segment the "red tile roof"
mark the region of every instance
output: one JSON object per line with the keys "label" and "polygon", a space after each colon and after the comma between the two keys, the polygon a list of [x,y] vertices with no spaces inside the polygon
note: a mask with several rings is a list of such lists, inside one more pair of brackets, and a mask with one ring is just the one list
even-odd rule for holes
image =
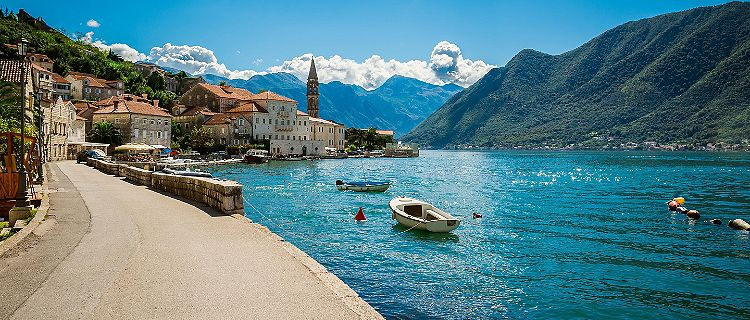
{"label": "red tile roof", "polygon": [[212,115],[216,113],[211,112],[209,108],[201,106],[196,106],[198,107],[193,107],[186,110],[181,114],[178,116],[191,116],[200,113],[208,115]]}
{"label": "red tile roof", "polygon": [[58,74],[54,73],[52,73],[52,78],[55,83],[60,83],[69,84],[70,82],[63,77]]}
{"label": "red tile roof", "polygon": [[229,86],[223,86],[213,85],[204,83],[196,84],[204,88],[215,95],[220,98],[224,98],[242,100],[250,100],[253,94],[245,89],[237,88]]}
{"label": "red tile roof", "polygon": [[233,113],[235,114],[229,113],[220,113],[214,115],[208,120],[203,124],[206,125],[213,125],[228,124],[232,122],[234,120],[242,116],[241,114]]}
{"label": "red tile roof", "polygon": [[35,63],[31,63],[32,70],[33,69],[35,69],[42,72],[48,73],[52,73],[52,72]]}
{"label": "red tile roof", "polygon": [[118,80],[108,80],[97,78],[93,75],[84,73],[76,72],[71,72],[67,75],[72,77],[77,80],[82,80],[87,79],[89,82],[89,87],[112,88],[117,89],[116,84],[122,82]]}
{"label": "red tile roof", "polygon": [[380,135],[393,135],[396,133],[392,130],[376,130],[376,133]]}
{"label": "red tile roof", "polygon": [[267,110],[253,101],[243,101],[233,108],[227,111],[229,113],[241,113],[256,112],[267,113]]}
{"label": "red tile roof", "polygon": [[297,110],[296,113],[297,115],[302,116],[308,116],[310,115],[306,113],[299,110]]}
{"label": "red tile roof", "polygon": [[171,118],[171,115],[166,110],[153,106],[148,99],[128,94],[112,97],[97,102],[94,104],[100,108],[93,114],[122,113],[127,113],[158,116]]}
{"label": "red tile roof", "polygon": [[341,126],[341,124],[336,123],[332,121],[319,118],[311,117],[309,118],[311,122],[316,122],[316,123],[332,125]]}
{"label": "red tile roof", "polygon": [[254,100],[267,100],[282,101],[296,103],[298,102],[294,100],[270,91],[267,91],[253,95],[251,99]]}
{"label": "red tile roof", "polygon": [[[21,83],[21,61],[15,60],[0,60],[0,80],[5,81],[17,83]],[[30,72],[30,68],[27,68],[27,79],[32,79],[28,73]]]}

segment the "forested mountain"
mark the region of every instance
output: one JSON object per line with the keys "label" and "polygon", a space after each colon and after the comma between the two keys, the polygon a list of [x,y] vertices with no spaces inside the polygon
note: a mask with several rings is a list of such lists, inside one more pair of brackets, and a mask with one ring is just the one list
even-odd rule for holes
{"label": "forested mountain", "polygon": [[573,50],[559,55],[551,55],[528,49],[519,52],[506,66],[494,69],[472,86],[454,96],[403,139],[438,148],[470,145],[494,148],[527,147],[579,147],[608,148],[627,142],[642,142],[702,144],[720,142],[746,144],[750,136],[750,3],[734,2],[719,6],[699,8],[626,23],[608,31]]}
{"label": "forested mountain", "polygon": [[[349,127],[364,128],[375,127],[379,129],[395,130],[397,136],[402,135],[411,130],[453,95],[464,89],[457,85],[451,84],[441,86],[433,85],[413,78],[394,76],[376,89],[369,91],[359,86],[344,84],[338,81],[320,84],[320,96],[319,100],[321,117],[342,123]],[[301,110],[306,110],[306,84],[293,75],[286,73],[272,73],[264,75],[257,75],[247,80],[237,79],[231,80],[213,75],[202,75],[207,82],[216,84],[222,82],[254,92],[269,90],[284,95],[297,101]]]}

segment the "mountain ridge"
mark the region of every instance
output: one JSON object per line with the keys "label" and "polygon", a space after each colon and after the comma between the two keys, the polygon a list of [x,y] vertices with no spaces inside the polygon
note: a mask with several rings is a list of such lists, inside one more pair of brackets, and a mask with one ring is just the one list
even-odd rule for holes
{"label": "mountain ridge", "polygon": [[605,32],[573,50],[557,55],[551,55],[530,49],[523,49],[503,67],[493,69],[476,83],[450,99],[403,139],[438,148],[468,145],[496,148],[529,147],[554,147],[606,148],[632,141],[654,141],[660,143],[740,143],[750,135],[748,126],[739,126],[748,116],[750,62],[750,3],[734,2],[719,6],[704,7],[628,22]]}
{"label": "mountain ridge", "polygon": [[[395,75],[387,80],[379,87],[372,90],[367,90],[359,86],[335,81],[320,84],[320,95],[319,100],[321,117],[342,123],[349,127],[364,128],[376,127],[375,128],[394,131],[398,137],[411,130],[448,99],[463,88],[454,84],[440,86],[431,84],[412,78]],[[296,100],[300,110],[306,111],[306,83],[290,73],[270,73],[262,75],[255,75],[249,79],[230,79],[210,74],[202,75],[207,82],[215,84],[225,82],[229,85],[255,92],[269,90]]]}

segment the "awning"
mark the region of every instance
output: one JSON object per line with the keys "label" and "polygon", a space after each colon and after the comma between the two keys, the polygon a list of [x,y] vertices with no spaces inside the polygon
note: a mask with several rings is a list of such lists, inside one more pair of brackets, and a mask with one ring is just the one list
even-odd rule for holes
{"label": "awning", "polygon": [[168,147],[161,145],[149,145],[155,149],[168,149]]}
{"label": "awning", "polygon": [[153,147],[145,144],[141,144],[127,143],[129,144],[122,145],[115,148],[116,151],[150,151],[156,149]]}

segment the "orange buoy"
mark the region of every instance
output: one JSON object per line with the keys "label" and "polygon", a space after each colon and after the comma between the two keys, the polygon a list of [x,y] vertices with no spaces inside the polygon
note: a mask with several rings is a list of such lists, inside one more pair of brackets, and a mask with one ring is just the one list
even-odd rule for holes
{"label": "orange buoy", "polygon": [[672,200],[672,201],[667,202],[668,207],[670,211],[676,211],[677,207],[679,207],[679,203],[676,201]]}
{"label": "orange buoy", "polygon": [[365,215],[364,215],[362,207],[360,207],[358,212],[357,213],[354,218],[356,222],[357,221],[365,221],[366,219]]}

